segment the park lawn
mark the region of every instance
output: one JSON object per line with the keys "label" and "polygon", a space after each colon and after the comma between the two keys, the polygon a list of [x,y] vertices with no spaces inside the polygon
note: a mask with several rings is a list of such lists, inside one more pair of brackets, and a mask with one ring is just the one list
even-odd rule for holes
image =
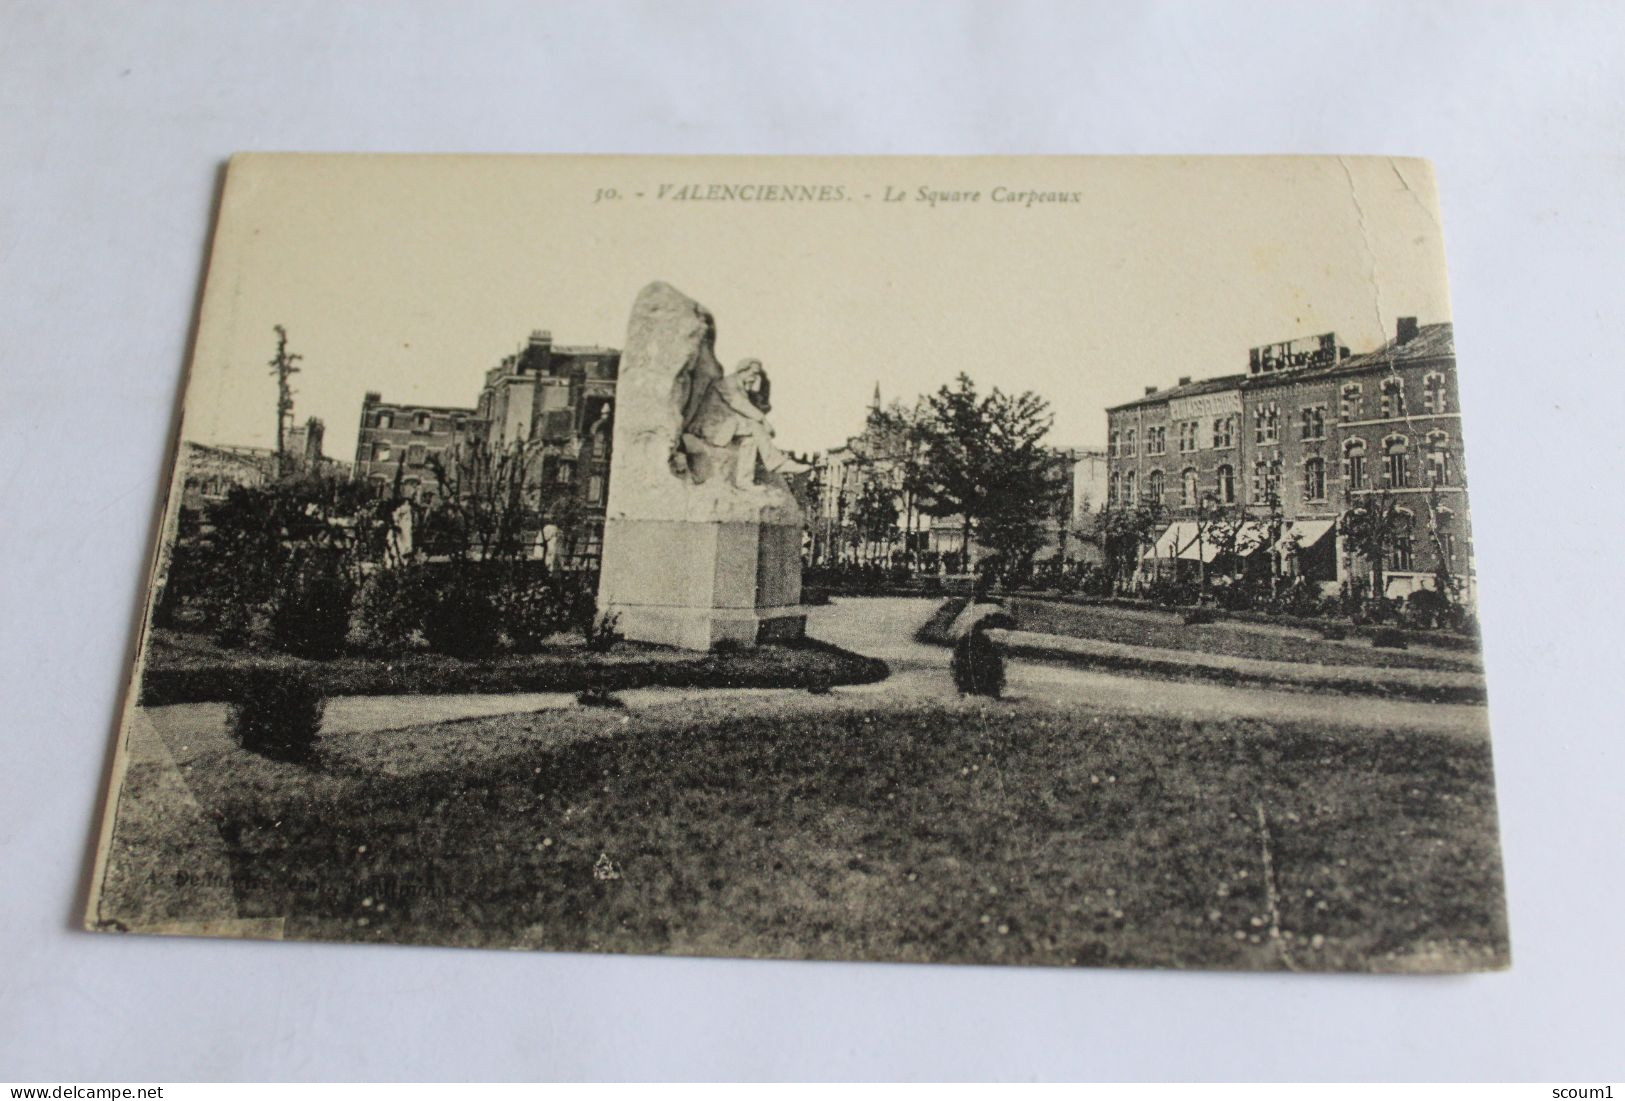
{"label": "park lawn", "polygon": [[[1481,738],[1240,721],[1183,722],[1027,701],[921,701],[834,695],[764,712],[748,701],[715,699],[630,712],[585,709],[448,723],[369,737],[334,737],[314,770],[219,749],[187,761],[186,783],[221,837],[241,918],[285,918],[285,937],[684,954],[1081,965],[1361,970],[1470,969],[1505,966],[1508,959],[1489,747]],[[159,778],[149,765],[126,776],[126,800]],[[124,835],[127,853],[168,843]]]}
{"label": "park lawn", "polygon": [[578,691],[588,687],[616,690],[643,687],[767,687],[869,683],[887,676],[886,664],[818,641],[702,653],[622,641],[605,653],[592,652],[577,638],[564,637],[536,652],[466,659],[425,652],[390,655],[348,653],[326,661],[307,660],[271,650],[223,648],[205,634],[156,628],[150,633],[139,702],[148,705],[226,700],[243,673],[259,669],[300,669],[312,675],[326,695],[369,695]]}
{"label": "park lawn", "polygon": [[1223,621],[1206,624],[1185,625],[1177,614],[1148,611],[1126,612],[1109,608],[1014,597],[1005,602],[1021,630],[1129,644],[1276,661],[1342,666],[1363,666],[1480,673],[1482,667],[1473,654],[1447,654],[1433,649],[1423,652],[1375,647],[1360,638],[1342,642],[1320,639],[1307,630],[1269,629]]}

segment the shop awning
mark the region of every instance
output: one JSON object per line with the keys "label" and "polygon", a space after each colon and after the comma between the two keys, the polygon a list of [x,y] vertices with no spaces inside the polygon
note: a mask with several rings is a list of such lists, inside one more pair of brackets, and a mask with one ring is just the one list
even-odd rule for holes
{"label": "shop awning", "polygon": [[[1230,530],[1220,522],[1202,524],[1192,521],[1178,521],[1170,524],[1159,537],[1144,557],[1166,560],[1172,558],[1210,563],[1214,560],[1229,541]],[[1245,521],[1235,537],[1233,552],[1239,556],[1247,556],[1268,544],[1267,526],[1256,521]]]}
{"label": "shop awning", "polygon": [[1322,539],[1335,527],[1336,521],[1332,519],[1306,519],[1287,522],[1278,546],[1278,550],[1287,551],[1293,549],[1294,541],[1298,551],[1307,551]]}

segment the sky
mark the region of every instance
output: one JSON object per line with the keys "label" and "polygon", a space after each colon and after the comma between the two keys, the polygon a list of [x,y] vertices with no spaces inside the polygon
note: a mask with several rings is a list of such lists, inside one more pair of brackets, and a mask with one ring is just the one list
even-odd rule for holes
{"label": "sky", "polygon": [[859,430],[877,382],[886,401],[932,391],[965,371],[983,387],[1037,391],[1053,405],[1055,445],[1102,443],[1106,407],[1140,395],[1146,386],[1244,371],[1250,346],[1331,330],[1357,354],[1391,337],[1398,315],[1430,323],[1450,318],[1433,172],[1425,161],[1384,158],[652,158],[254,155],[233,159],[217,226],[184,412],[183,439],[270,447],[275,433],[274,324],[284,324],[303,368],[295,380],[295,419],[322,418],[329,457],[352,459],[363,392],[376,389],[390,402],[473,406],[486,370],[543,328],[559,343],[622,346],[633,298],[651,280],[666,280],[713,311],[723,363],[759,357],[772,375],[775,430],[786,448],[825,451]]}

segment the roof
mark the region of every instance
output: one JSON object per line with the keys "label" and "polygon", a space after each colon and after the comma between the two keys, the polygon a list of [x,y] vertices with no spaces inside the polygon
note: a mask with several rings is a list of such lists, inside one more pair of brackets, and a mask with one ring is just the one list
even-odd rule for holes
{"label": "roof", "polygon": [[1247,376],[1243,374],[1233,374],[1188,383],[1165,389],[1107,408],[1108,413],[1142,406],[1162,403],[1174,398],[1194,396],[1225,390],[1238,388]]}
{"label": "roof", "polygon": [[1338,363],[1334,368],[1322,369],[1328,372],[1368,368],[1373,366],[1454,356],[1453,325],[1450,321],[1421,326],[1416,335],[1402,345],[1393,339],[1374,352],[1351,357]]}
{"label": "roof", "polygon": [[1248,380],[1248,385],[1261,387],[1273,384],[1285,384],[1307,379],[1338,377],[1417,362],[1454,357],[1453,322],[1443,322],[1420,326],[1415,336],[1401,345],[1396,337],[1374,351],[1353,356],[1323,367],[1277,373]]}
{"label": "roof", "polygon": [[[477,415],[478,409],[471,407],[461,407],[439,406],[414,403],[407,403],[387,402],[380,400],[370,404],[371,408],[379,410],[436,413],[473,416]],[[369,403],[364,402],[364,408],[369,408]]]}
{"label": "roof", "polygon": [[1172,399],[1243,387],[1263,387],[1309,379],[1332,377],[1412,362],[1454,357],[1453,322],[1441,322],[1421,326],[1411,339],[1402,344],[1395,338],[1374,351],[1354,356],[1326,366],[1277,372],[1259,376],[1240,374],[1221,376],[1160,390],[1105,409],[1110,413],[1167,402]]}
{"label": "roof", "polygon": [[618,355],[619,351],[613,348],[593,345],[552,345],[551,350],[554,355]]}

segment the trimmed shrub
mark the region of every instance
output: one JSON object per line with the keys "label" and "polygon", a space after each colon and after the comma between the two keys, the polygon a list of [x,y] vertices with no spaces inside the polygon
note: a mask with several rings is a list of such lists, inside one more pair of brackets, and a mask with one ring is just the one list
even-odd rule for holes
{"label": "trimmed shrub", "polygon": [[[605,653],[612,649],[623,637],[618,629],[619,613],[605,613],[597,616],[590,616],[584,623],[583,631],[587,648],[592,652]],[[716,649],[721,650],[723,644],[719,643]]]}
{"label": "trimmed shrub", "polygon": [[1210,608],[1202,607],[1196,607],[1184,612],[1182,619],[1185,625],[1201,625],[1214,623],[1217,619],[1216,613]]}
{"label": "trimmed shrub", "polygon": [[243,674],[231,692],[228,728],[237,744],[247,750],[269,758],[300,763],[310,760],[314,754],[325,707],[325,699],[315,679],[301,669],[254,669]]}
{"label": "trimmed shrub", "polygon": [[496,650],[500,636],[501,618],[495,591],[487,572],[462,563],[458,568],[447,571],[430,595],[422,631],[432,650],[457,658],[474,658],[487,656]]}
{"label": "trimmed shrub", "polygon": [[363,645],[372,650],[395,653],[410,649],[414,638],[423,628],[433,603],[434,587],[427,569],[421,563],[377,569],[368,577],[358,594],[357,623]]}
{"label": "trimmed shrub", "polygon": [[617,696],[608,690],[600,687],[589,687],[577,693],[576,699],[579,705],[610,709],[625,709],[625,703]]}
{"label": "trimmed shrub", "polygon": [[961,693],[998,698],[1002,693],[1005,683],[1005,661],[996,644],[981,629],[973,629],[962,636],[954,645],[951,669],[955,685]]}
{"label": "trimmed shrub", "polygon": [[250,633],[251,619],[248,609],[242,606],[222,605],[216,617],[213,638],[217,645],[226,649],[235,649],[244,646]]}
{"label": "trimmed shrub", "polygon": [[573,622],[570,595],[561,579],[547,576],[527,577],[520,573],[503,589],[501,603],[502,628],[513,648],[521,652],[532,652],[540,648],[548,638],[569,628]]}
{"label": "trimmed shrub", "polygon": [[271,634],[279,649],[299,656],[319,660],[332,659],[342,651],[349,628],[355,585],[335,555],[311,554],[298,564],[273,600],[270,617]]}
{"label": "trimmed shrub", "polygon": [[1408,649],[1408,641],[1405,635],[1401,630],[1391,627],[1377,628],[1372,634],[1371,638],[1373,647],[1400,649]]}
{"label": "trimmed shrub", "polygon": [[1332,624],[1326,626],[1321,629],[1321,637],[1326,640],[1339,641],[1346,639],[1348,634],[1347,629],[1340,625]]}

